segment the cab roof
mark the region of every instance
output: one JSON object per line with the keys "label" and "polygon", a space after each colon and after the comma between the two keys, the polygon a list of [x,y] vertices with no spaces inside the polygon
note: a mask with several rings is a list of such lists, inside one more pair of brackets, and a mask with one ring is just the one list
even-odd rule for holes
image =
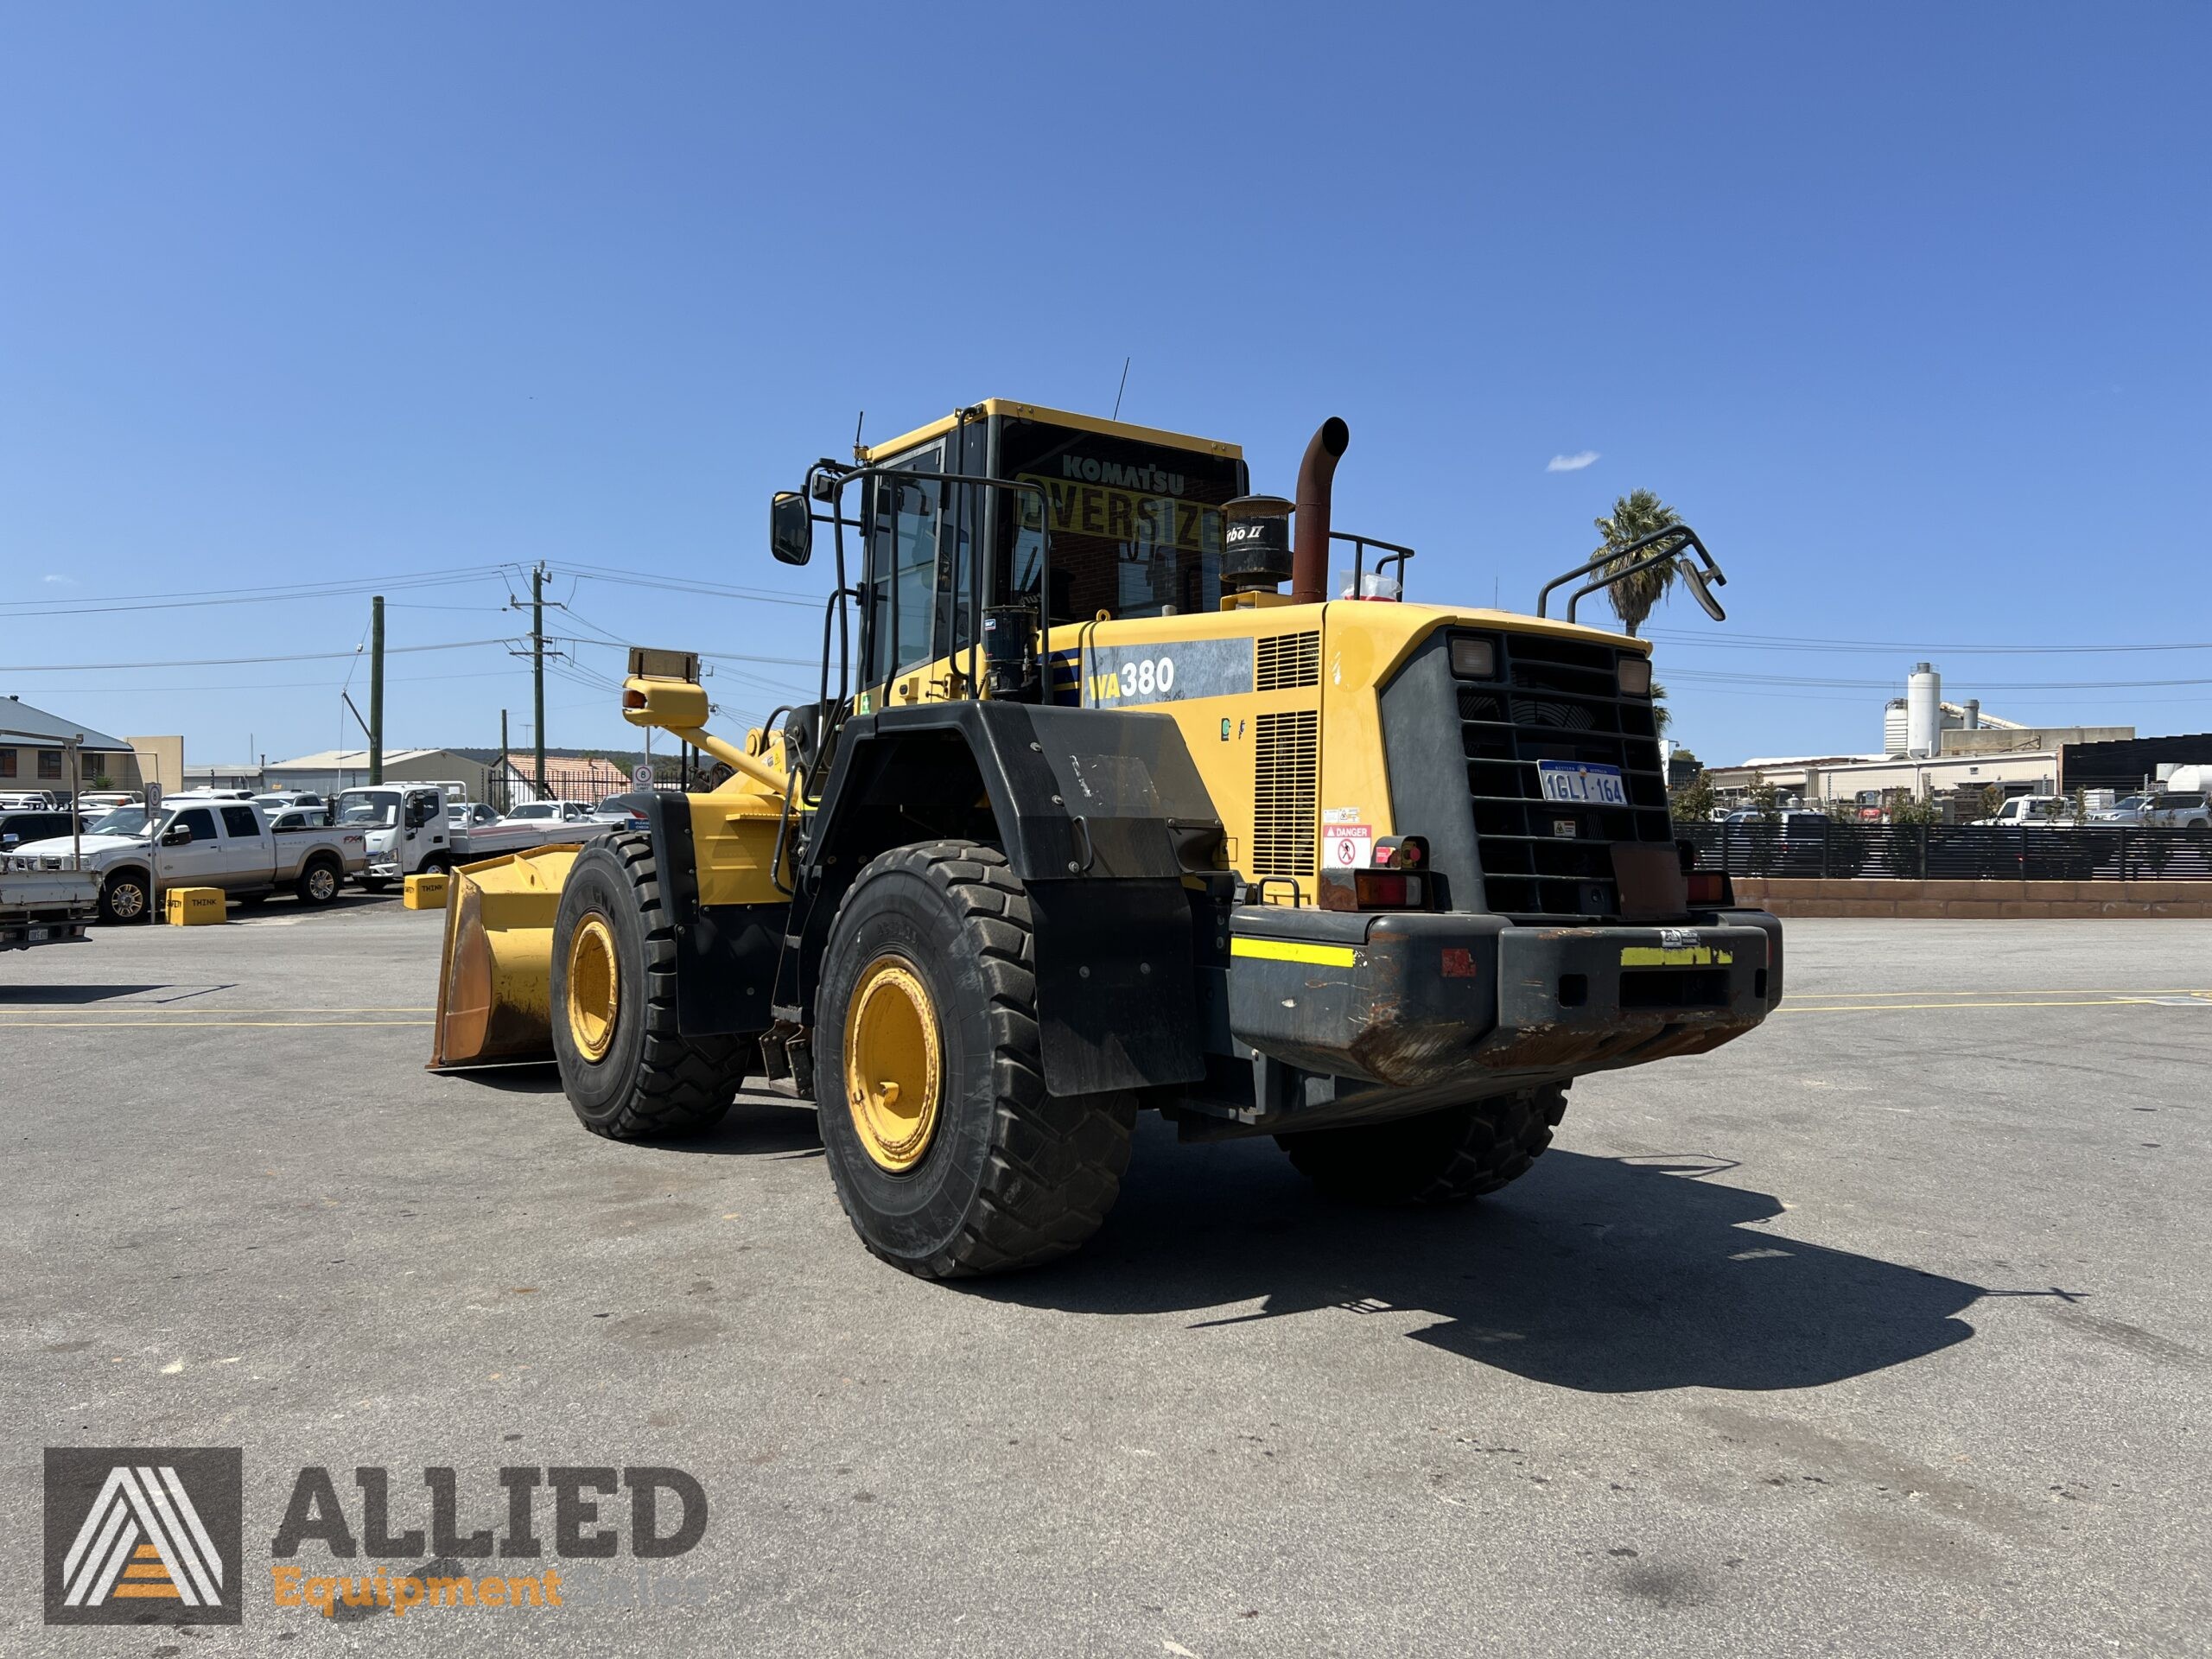
{"label": "cab roof", "polygon": [[1002,398],[988,398],[887,441],[857,448],[855,457],[865,465],[892,457],[951,429],[963,418],[971,421],[996,416],[1038,421],[1053,425],[1230,459],[1243,459],[1241,445]]}

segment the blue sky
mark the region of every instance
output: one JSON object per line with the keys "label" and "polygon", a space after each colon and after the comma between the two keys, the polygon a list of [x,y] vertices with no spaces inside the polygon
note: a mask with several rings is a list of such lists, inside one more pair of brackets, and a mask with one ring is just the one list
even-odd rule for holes
{"label": "blue sky", "polygon": [[[1653,620],[1682,739],[1707,760],[1865,748],[1916,656],[1997,713],[2179,731],[2212,729],[2212,684],[2111,685],[2212,679],[2212,650],[2017,652],[1967,650],[2211,641],[2198,509],[2207,476],[2209,141],[2198,77],[2212,43],[2203,7],[1101,7],[57,6],[14,3],[0,18],[0,689],[112,731],[184,731],[194,763],[320,749],[354,735],[338,697],[367,621],[366,594],[89,613],[105,598],[387,580],[394,648],[515,635],[506,566],[560,565],[553,631],[772,658],[811,658],[809,607],[577,577],[578,565],[806,598],[829,582],[766,559],[766,496],[849,442],[858,410],[878,437],[990,394],[1104,412],[1130,356],[1125,416],[1243,442],[1259,487],[1286,488],[1306,434],[1332,412],[1351,423],[1338,522],[1419,546],[1414,598],[1519,603],[1594,544],[1590,519],[1631,486],[1656,488],[1696,526],[1731,575],[1726,629],[1681,599]],[[495,643],[392,657],[391,745],[495,743],[503,705],[526,741],[525,667]],[[607,693],[563,678],[548,689],[555,747],[626,742]],[[773,662],[723,662],[714,690],[730,708],[766,709],[810,676]],[[576,644],[582,670],[620,671],[614,649]]]}

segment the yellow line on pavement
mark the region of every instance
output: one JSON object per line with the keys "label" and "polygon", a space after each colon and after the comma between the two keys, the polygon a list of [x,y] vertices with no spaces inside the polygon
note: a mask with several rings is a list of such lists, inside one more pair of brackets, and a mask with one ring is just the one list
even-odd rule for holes
{"label": "yellow line on pavement", "polygon": [[1927,989],[1883,991],[1833,990],[1805,993],[1815,997],[1830,999],[1859,999],[1874,997],[1930,996],[1967,997],[1991,995],[2023,996],[2131,996],[2180,995],[2212,996],[2212,988],[2044,988],[1994,987],[1983,989]]}
{"label": "yellow line on pavement", "polygon": [[168,1020],[0,1020],[0,1029],[49,1028],[103,1029],[138,1028],[174,1030],[269,1028],[416,1028],[432,1027],[434,1020],[204,1020],[192,1026]]}
{"label": "yellow line on pavement", "polygon": [[1785,1004],[1777,1014],[1815,1013],[1863,1013],[1911,1011],[1969,1011],[1985,1009],[2127,1006],[2177,1007],[2183,1005],[2152,1001],[2152,996],[2179,994],[2139,993],[2125,995],[2088,999],[1898,1004],[1895,1003],[1819,1005]]}

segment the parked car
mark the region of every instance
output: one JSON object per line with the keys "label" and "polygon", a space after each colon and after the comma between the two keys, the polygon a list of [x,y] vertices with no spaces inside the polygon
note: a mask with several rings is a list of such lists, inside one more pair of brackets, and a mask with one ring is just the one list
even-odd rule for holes
{"label": "parked car", "polygon": [[73,816],[67,810],[0,810],[0,851],[5,851],[24,843],[69,837],[73,832]]}
{"label": "parked car", "polygon": [[[331,903],[347,878],[358,874],[366,863],[365,841],[359,830],[305,829],[276,835],[252,802],[187,799],[162,806],[149,828],[144,808],[120,808],[92,825],[80,841],[84,867],[99,876],[99,913],[104,921],[125,924],[148,918],[163,888],[183,886],[221,887],[232,896],[253,903],[282,888],[292,890],[304,906]],[[67,855],[73,842],[66,838],[24,844],[16,856]]]}
{"label": "parked car", "polygon": [[448,806],[448,821],[454,830],[464,835],[474,830],[497,823],[500,816],[497,810],[486,803],[449,801]]}
{"label": "parked car", "polygon": [[327,805],[323,797],[313,791],[276,791],[257,794],[252,798],[267,811],[274,811],[294,806],[317,807]]}
{"label": "parked car", "polygon": [[56,809],[60,803],[48,791],[11,791],[0,794],[0,810],[48,810]]}
{"label": "parked car", "polygon": [[655,791],[638,791],[610,797],[601,801],[594,810],[594,817],[611,823],[618,830],[645,830],[650,826],[645,810],[654,798]]}
{"label": "parked car", "polygon": [[2142,794],[2133,794],[2119,798],[2111,806],[2093,810],[2090,814],[2090,822],[2100,824],[2127,826],[2139,825],[2143,822],[2142,812],[2150,798]]}
{"label": "parked car", "polygon": [[589,804],[573,800],[548,800],[518,804],[511,810],[500,822],[518,823],[543,823],[554,822],[576,823],[590,822],[596,810]]}
{"label": "parked car", "polygon": [[300,830],[329,828],[333,823],[333,811],[329,806],[318,804],[289,806],[270,812],[270,826],[272,831],[285,832]]}
{"label": "parked car", "polygon": [[125,791],[95,791],[80,796],[81,808],[88,813],[109,810],[120,806],[142,804],[143,797],[139,793]]}
{"label": "parked car", "polygon": [[2055,795],[2031,794],[2012,797],[2004,802],[1995,815],[1974,821],[1981,826],[2069,828],[2078,824],[2072,801],[2067,798]]}
{"label": "parked car", "polygon": [[2212,829],[2212,798],[2202,791],[2171,792],[2154,794],[2145,804],[2139,821],[2145,826],[2202,831]]}

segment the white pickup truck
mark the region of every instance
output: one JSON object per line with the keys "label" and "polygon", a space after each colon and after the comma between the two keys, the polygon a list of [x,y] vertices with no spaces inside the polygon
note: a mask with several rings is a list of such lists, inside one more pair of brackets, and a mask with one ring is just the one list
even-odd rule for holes
{"label": "white pickup truck", "polygon": [[[366,864],[365,840],[358,830],[314,827],[272,832],[260,807],[249,801],[185,799],[163,804],[149,825],[143,807],[119,808],[88,826],[80,841],[84,868],[99,880],[99,918],[109,923],[136,923],[151,915],[163,890],[176,887],[214,887],[250,903],[281,890],[291,890],[305,906],[327,905]],[[13,857],[36,859],[70,854],[72,842],[58,839],[18,847]]]}

